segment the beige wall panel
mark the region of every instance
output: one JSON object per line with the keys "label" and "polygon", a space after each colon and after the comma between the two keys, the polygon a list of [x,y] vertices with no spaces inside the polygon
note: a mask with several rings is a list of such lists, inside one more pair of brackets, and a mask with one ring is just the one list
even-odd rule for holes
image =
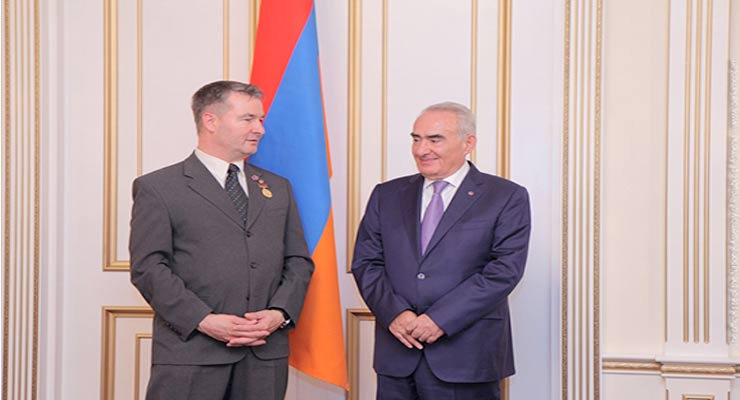
{"label": "beige wall panel", "polygon": [[603,276],[604,354],[655,354],[661,352],[664,333],[665,159],[668,11],[668,0],[649,2],[631,0],[605,3],[604,59],[603,211]]}
{"label": "beige wall panel", "polygon": [[[148,172],[184,159],[193,149],[196,143],[195,129],[190,108],[190,95],[205,83],[223,78],[223,57],[222,2],[212,2],[210,8],[184,4],[178,0],[144,1],[143,18],[143,95],[144,101],[143,124],[143,172]],[[236,42],[242,42],[246,51],[248,44],[247,38],[230,38]],[[161,29],[164,23],[168,29]]]}
{"label": "beige wall panel", "polygon": [[[388,140],[387,179],[416,172],[415,163],[410,155],[411,141],[409,134],[412,130],[413,122],[420,110],[430,104],[448,100],[470,105],[471,21],[471,3],[467,1],[451,2],[444,0],[389,1],[388,24]],[[410,21],[414,21],[412,29],[404,29]]]}
{"label": "beige wall panel", "polygon": [[[145,399],[147,385],[150,377],[151,355],[152,339],[151,334],[136,334],[136,344],[134,353],[136,362],[134,366],[134,382],[133,387],[135,400]],[[151,330],[151,326],[149,324],[147,331]]]}
{"label": "beige wall panel", "polygon": [[[528,259],[524,277],[510,297],[510,303],[514,337],[514,350],[517,372],[510,380],[510,395],[512,400],[558,398],[561,360],[560,355],[560,251],[559,240],[560,192],[558,183],[562,172],[559,164],[562,106],[555,99],[561,98],[563,70],[561,63],[563,45],[562,16],[564,8],[560,2],[525,1],[515,0],[512,5],[511,84],[511,111],[510,178],[527,188],[531,200],[532,228]],[[495,160],[489,165],[489,157],[497,153],[489,135],[495,123],[491,118],[495,112],[486,105],[485,94],[490,88],[491,83],[485,83],[490,69],[478,67],[478,109],[479,135],[477,163],[482,170],[495,171]],[[491,17],[487,8],[491,7],[488,1],[479,1],[480,35],[478,60],[482,62],[493,45],[483,43],[483,32],[490,32],[486,25]]]}
{"label": "beige wall panel", "polygon": [[114,399],[132,399],[144,393],[149,374],[151,343],[148,339],[149,345],[142,349],[140,335],[151,332],[151,318],[119,318],[117,322],[114,347],[115,346]]}
{"label": "beige wall panel", "polygon": [[227,12],[225,17],[228,24],[227,42],[228,54],[225,55],[228,60],[228,69],[226,79],[248,82],[250,77],[251,70],[252,34],[252,29],[256,28],[253,23],[253,19],[251,13],[251,6],[252,0],[226,0],[228,7]]}
{"label": "beige wall panel", "polygon": [[740,205],[740,184],[738,180],[740,176],[740,117],[740,3],[733,1],[730,6],[730,45],[729,54],[731,70],[729,85],[729,97],[730,101],[729,116],[729,133],[730,137],[728,179],[729,185],[728,225],[728,290],[730,298],[728,302],[728,334],[731,340],[731,356],[740,358],[740,342],[737,338],[740,321],[740,301],[739,297],[740,285],[740,244],[737,239],[740,234],[740,213],[737,209]]}
{"label": "beige wall panel", "polygon": [[[250,58],[251,0],[214,1],[204,8],[198,1],[150,0],[133,1],[49,0],[60,8],[53,16],[60,27],[59,61],[60,118],[56,125],[45,127],[48,135],[58,135],[63,143],[51,150],[63,161],[59,173],[60,214],[53,220],[61,224],[58,232],[49,235],[61,246],[60,255],[43,267],[58,272],[58,292],[45,292],[45,302],[59,306],[58,320],[46,315],[51,326],[49,334],[58,337],[57,360],[44,374],[58,374],[58,387],[49,382],[48,398],[85,399],[99,398],[100,380],[89,380],[100,373],[102,335],[100,309],[102,305],[127,306],[145,305],[125,272],[102,271],[103,249],[103,195],[114,195],[115,240],[107,248],[115,251],[117,260],[126,261],[130,205],[130,185],[134,177],[185,158],[197,142],[188,103],[192,92],[206,82],[223,78],[248,79]],[[408,133],[419,110],[433,101],[454,100],[468,105],[476,99],[484,137],[476,162],[487,172],[494,172],[497,80],[498,2],[478,0],[477,75],[471,73],[473,2],[425,1],[387,1],[387,18],[384,23],[383,2],[362,1],[362,75],[356,82],[346,82],[347,55],[348,0],[330,0],[316,3],[327,120],[335,174],[332,183],[340,271],[344,271],[347,187],[347,126],[347,90],[349,84],[362,84],[362,125],[360,154],[363,159],[360,184],[362,207],[373,186],[384,179],[415,172]],[[533,302],[527,292],[520,292],[518,302],[522,311],[514,320],[520,381],[511,384],[519,398],[536,398],[551,389],[550,385],[531,395],[533,377],[547,376],[550,345],[540,327],[554,320],[546,302]],[[116,111],[115,182],[109,191],[104,187],[104,76],[103,5],[115,3],[117,58],[115,66],[117,91],[110,100]],[[150,340],[141,338],[139,351],[130,350],[126,354],[138,354],[139,387],[135,384],[136,360],[116,366],[117,378],[129,383],[115,386],[120,398],[141,397],[148,378]],[[293,370],[287,399],[343,400],[344,392]],[[364,322],[359,326],[362,343],[358,369],[362,398],[373,398],[375,382],[372,367],[372,323]],[[351,275],[339,273],[343,307],[362,307]],[[550,168],[549,159],[537,157],[522,149],[517,164],[540,171]],[[544,12],[536,19],[548,27],[532,35],[548,34],[553,19]],[[549,192],[538,179],[519,181],[534,190]],[[519,105],[541,116],[525,95]],[[549,42],[530,47],[535,55],[550,47]],[[536,209],[547,210],[551,202],[542,196]],[[382,140],[383,126],[387,126],[386,152]],[[545,245],[533,250],[543,260]],[[552,59],[543,63],[529,63],[547,69]],[[517,17],[532,22],[531,12]],[[137,143],[140,125],[142,142]],[[543,313],[530,319],[531,312]],[[538,126],[536,132],[550,132]],[[384,48],[384,32],[389,40]]]}
{"label": "beige wall panel", "polygon": [[499,28],[499,1],[477,1],[477,10],[473,14],[477,24],[471,28],[471,33],[476,38],[473,61],[475,74],[471,74],[471,98],[467,103],[476,115],[477,131],[477,140],[475,158],[476,165],[480,170],[491,173],[496,173],[497,153],[497,143],[498,99],[498,49],[498,42],[493,38],[498,38]]}
{"label": "beige wall panel", "polygon": [[729,397],[732,385],[732,380],[724,379],[716,379],[710,376],[680,377],[666,377],[666,387],[668,394],[665,400],[735,400]]}
{"label": "beige wall panel", "polygon": [[59,15],[68,16],[62,23],[64,40],[61,45],[65,50],[61,56],[64,73],[63,117],[60,126],[52,128],[66,133],[63,149],[56,149],[62,154],[64,175],[60,177],[64,192],[63,203],[64,227],[56,238],[63,247],[63,257],[59,262],[49,264],[60,272],[58,298],[54,300],[63,307],[59,312],[64,316],[55,327],[59,341],[59,393],[50,394],[49,398],[72,399],[99,399],[101,348],[101,306],[107,302],[110,296],[121,296],[129,301],[134,293],[125,286],[126,276],[102,273],[103,189],[103,1],[88,1],[84,2],[65,2]]}
{"label": "beige wall panel", "polygon": [[709,1],[679,1],[671,2],[668,143],[667,252],[667,295],[668,323],[666,353],[678,356],[686,355],[728,357],[726,337],[726,241],[727,81],[727,53],[729,45],[728,9],[730,2],[726,0]]}
{"label": "beige wall panel", "polygon": [[348,400],[370,400],[375,399],[376,393],[376,375],[373,369],[373,357],[374,341],[375,319],[372,314],[368,309],[347,309],[347,334],[350,388],[348,395]]}
{"label": "beige wall panel", "polygon": [[139,74],[138,53],[140,48],[138,38],[139,7],[137,1],[117,1],[117,15],[118,23],[117,38],[118,62],[116,70],[118,96],[112,100],[118,114],[117,124],[112,132],[117,138],[117,148],[115,152],[118,158],[117,167],[118,184],[115,198],[118,205],[115,216],[119,219],[116,228],[117,239],[115,246],[116,260],[128,260],[128,223],[130,216],[131,193],[130,188],[131,181],[138,175],[139,160],[138,151],[138,135],[139,107],[141,103],[138,98],[138,78]]}
{"label": "beige wall panel", "polygon": [[657,400],[665,398],[665,387],[663,379],[659,374],[634,374],[614,372],[605,372],[603,376],[603,389],[602,398],[606,400],[620,400],[624,399],[635,400]]}
{"label": "beige wall panel", "polygon": [[387,156],[384,150],[383,136],[386,128],[384,113],[387,97],[384,80],[384,39],[385,35],[384,30],[388,15],[384,15],[383,1],[371,2],[363,1],[359,3],[362,15],[360,31],[362,39],[359,51],[361,55],[361,68],[362,72],[360,82],[354,82],[359,88],[361,92],[361,118],[360,145],[361,151],[356,156],[360,157],[361,167],[361,181],[362,215],[367,200],[375,185],[385,179],[383,165]]}

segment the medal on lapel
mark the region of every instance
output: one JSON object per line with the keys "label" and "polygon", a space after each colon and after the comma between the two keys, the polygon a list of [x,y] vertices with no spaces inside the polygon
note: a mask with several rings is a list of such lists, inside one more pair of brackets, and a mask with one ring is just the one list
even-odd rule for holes
{"label": "medal on lapel", "polygon": [[258,187],[261,189],[261,192],[264,197],[269,199],[273,197],[273,194],[269,188],[269,185],[262,179],[258,176],[256,175],[252,175],[250,180],[257,182]]}

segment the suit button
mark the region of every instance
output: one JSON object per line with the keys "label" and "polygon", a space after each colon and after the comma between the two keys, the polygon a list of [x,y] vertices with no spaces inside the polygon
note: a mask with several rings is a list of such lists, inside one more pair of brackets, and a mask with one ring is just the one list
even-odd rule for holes
{"label": "suit button", "polygon": [[252,262],[251,261],[250,266],[252,269],[256,269],[257,268],[257,264],[256,262]]}
{"label": "suit button", "polygon": [[246,234],[247,237],[251,237],[252,235],[251,231],[247,231]]}
{"label": "suit button", "polygon": [[417,279],[420,280],[424,280],[426,277],[427,276],[423,273],[418,273],[417,275]]}

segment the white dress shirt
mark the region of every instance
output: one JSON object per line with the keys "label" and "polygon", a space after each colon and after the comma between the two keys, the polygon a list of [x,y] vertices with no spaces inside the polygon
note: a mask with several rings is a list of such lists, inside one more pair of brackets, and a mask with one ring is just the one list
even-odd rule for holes
{"label": "white dress shirt", "polygon": [[[196,147],[195,152],[196,157],[202,162],[217,181],[223,189],[225,188],[225,184],[228,173],[229,163],[217,157],[210,155],[197,148]],[[244,168],[244,162],[240,163],[235,163],[239,169],[237,176],[240,184],[244,190],[245,194],[249,197],[249,193]]]}
{"label": "white dress shirt", "polygon": [[[448,182],[448,185],[443,189],[441,194],[445,211],[470,169],[470,165],[466,161],[461,168],[451,175],[441,180]],[[421,219],[422,219],[434,193],[434,189],[432,185],[435,181],[425,178],[423,183],[424,187],[422,195]]]}

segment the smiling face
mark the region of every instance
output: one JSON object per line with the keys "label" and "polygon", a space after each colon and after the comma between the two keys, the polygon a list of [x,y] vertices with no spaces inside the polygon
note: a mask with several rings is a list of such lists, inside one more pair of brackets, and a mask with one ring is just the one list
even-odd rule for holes
{"label": "smiling face", "polygon": [[231,92],[224,102],[211,105],[202,113],[202,130],[199,134],[199,148],[209,154],[229,162],[240,162],[246,157],[257,152],[259,142],[265,131],[263,126],[264,114],[262,103],[260,99],[237,92]]}
{"label": "smiling face", "polygon": [[462,137],[458,133],[457,117],[453,112],[445,111],[428,111],[416,119],[411,135],[413,140],[412,151],[419,173],[429,180],[438,180],[446,178],[456,172],[466,161],[466,157],[474,148],[477,138],[472,134]]}

